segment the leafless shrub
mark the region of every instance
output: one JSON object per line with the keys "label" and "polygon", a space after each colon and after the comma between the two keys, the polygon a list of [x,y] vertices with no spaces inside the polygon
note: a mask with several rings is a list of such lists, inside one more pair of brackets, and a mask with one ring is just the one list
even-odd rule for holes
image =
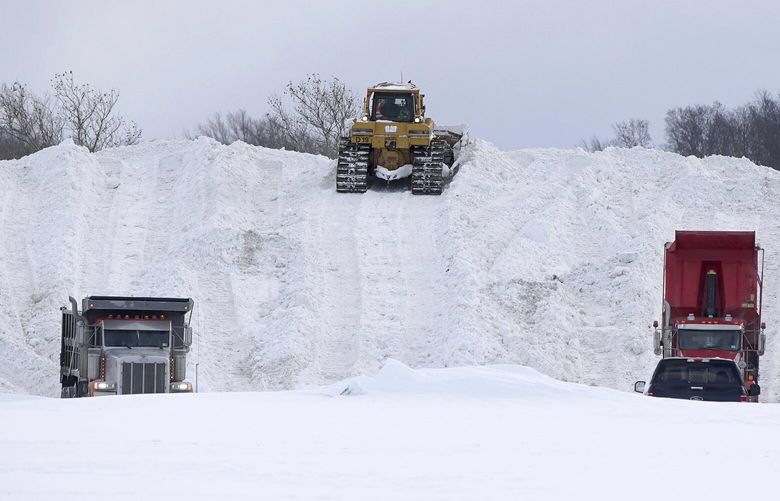
{"label": "leafless shrub", "polygon": [[[357,97],[342,81],[335,77],[325,81],[318,74],[311,74],[304,80],[297,83],[288,82],[283,94],[292,105],[292,111],[288,110],[282,97],[278,95],[271,96],[268,101],[271,111],[271,116],[281,128],[289,144],[304,144],[313,140],[317,149],[311,152],[333,156],[337,154],[339,140],[345,133],[348,119],[355,117],[359,111]],[[301,152],[302,148],[295,148]]]}
{"label": "leafless shrub", "polygon": [[586,151],[593,152],[603,151],[606,147],[610,146],[609,141],[603,141],[594,135],[589,141],[584,140],[586,139],[581,139],[579,146]]}
{"label": "leafless shrub", "polygon": [[579,146],[587,151],[592,152],[602,151],[609,147],[631,148],[636,146],[647,147],[652,147],[652,140],[649,131],[649,121],[645,120],[632,118],[626,121],[616,123],[612,125],[615,137],[608,140],[601,140],[595,135],[588,141],[581,139]]}
{"label": "leafless shrub", "polygon": [[126,123],[124,118],[115,113],[115,107],[119,97],[119,92],[113,89],[106,92],[95,89],[88,84],[79,84],[74,79],[71,71],[55,75],[52,84],[56,98],[60,106],[60,113],[72,135],[75,143],[86,147],[93,152],[98,151],[107,147],[135,144],[139,141],[142,131],[134,122]]}
{"label": "leafless shrub", "polygon": [[612,125],[615,137],[611,145],[624,148],[630,148],[639,146],[644,147],[651,147],[652,141],[649,131],[649,121],[645,120],[632,118],[626,121],[616,123]]}
{"label": "leafless shrub", "polygon": [[13,137],[0,131],[0,160],[18,159],[30,153],[29,152],[26,146]]}
{"label": "leafless shrub", "polygon": [[282,127],[275,118],[267,115],[261,118],[254,118],[242,109],[235,112],[230,112],[226,114],[216,113],[204,122],[197,125],[193,134],[186,130],[184,136],[191,139],[196,136],[203,136],[210,137],[224,144],[231,144],[236,141],[242,141],[249,144],[271,148],[282,149],[282,148],[307,152],[315,152],[319,144],[312,138],[305,136],[295,143],[289,140]]}
{"label": "leafless shrub", "polygon": [[0,87],[0,156],[7,158],[16,158],[58,143],[62,140],[63,130],[63,122],[52,108],[47,96],[39,97],[30,92],[26,86],[18,82],[14,82],[11,86],[4,84]]}

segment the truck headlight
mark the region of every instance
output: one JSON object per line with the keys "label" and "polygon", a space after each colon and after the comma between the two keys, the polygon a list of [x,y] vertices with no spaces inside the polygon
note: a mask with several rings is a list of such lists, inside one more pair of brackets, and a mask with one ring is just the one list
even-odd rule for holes
{"label": "truck headlight", "polygon": [[94,391],[116,391],[116,384],[103,381],[93,381],[91,384]]}
{"label": "truck headlight", "polygon": [[170,384],[170,391],[175,393],[178,392],[192,392],[192,387],[191,383],[187,382],[175,382]]}

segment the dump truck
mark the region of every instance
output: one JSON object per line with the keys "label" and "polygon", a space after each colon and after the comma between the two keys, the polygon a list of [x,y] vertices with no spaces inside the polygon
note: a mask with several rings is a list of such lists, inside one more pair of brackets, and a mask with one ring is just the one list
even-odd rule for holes
{"label": "dump truck", "polygon": [[719,358],[733,360],[739,368],[750,401],[757,401],[760,393],[760,358],[764,353],[766,341],[765,326],[761,318],[762,306],[764,251],[756,243],[755,232],[735,231],[676,231],[674,241],[665,244],[664,258],[662,323],[654,322],[654,352],[664,358],[679,357],[691,359],[704,359]]}
{"label": "dump truck", "polygon": [[192,385],[186,379],[186,357],[192,342],[192,331],[189,322],[195,302],[189,298],[128,297],[111,296],[88,296],[82,300],[81,312],[76,299],[69,297],[70,307],[61,307],[61,347],[60,366],[61,398],[113,395],[157,393],[192,393]]}
{"label": "dump truck", "polygon": [[457,156],[467,137],[465,126],[449,127],[437,127],[433,120],[425,116],[424,94],[412,83],[394,83],[384,82],[368,88],[361,117],[354,119],[347,136],[340,140],[336,178],[336,191],[341,192],[362,193],[367,190],[370,176],[389,182],[409,178],[413,194],[437,195],[442,193],[443,182],[456,171]]}

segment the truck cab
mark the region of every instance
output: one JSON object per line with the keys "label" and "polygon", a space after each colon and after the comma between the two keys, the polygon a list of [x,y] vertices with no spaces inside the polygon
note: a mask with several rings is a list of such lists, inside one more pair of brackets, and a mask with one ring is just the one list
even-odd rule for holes
{"label": "truck cab", "polygon": [[63,398],[131,394],[192,392],[192,385],[186,381],[186,355],[191,345],[192,332],[185,315],[192,312],[193,300],[186,298],[139,298],[108,296],[91,296],[84,299],[81,313],[75,300],[71,297],[71,309],[62,308],[61,384]]}

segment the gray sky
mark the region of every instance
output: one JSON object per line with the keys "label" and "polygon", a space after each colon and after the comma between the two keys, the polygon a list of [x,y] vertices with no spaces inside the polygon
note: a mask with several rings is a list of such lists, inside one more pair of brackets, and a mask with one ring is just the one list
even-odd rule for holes
{"label": "gray sky", "polygon": [[650,119],[654,141],[663,142],[663,118],[668,107],[718,100],[729,106],[744,103],[760,88],[780,93],[780,29],[780,2],[730,1],[551,0],[506,2],[487,0],[455,1],[161,1],[3,1],[0,28],[0,81],[19,80],[42,92],[55,72],[73,70],[77,80],[121,90],[120,111],[143,128],[145,138],[181,137],[182,131],[215,112],[244,108],[257,116],[267,111],[266,97],[312,72],[339,77],[362,95],[366,86],[384,80],[411,79],[427,93],[427,114],[440,123],[470,123],[474,134],[504,148],[572,146],[594,134],[611,136],[610,123],[632,117]]}

